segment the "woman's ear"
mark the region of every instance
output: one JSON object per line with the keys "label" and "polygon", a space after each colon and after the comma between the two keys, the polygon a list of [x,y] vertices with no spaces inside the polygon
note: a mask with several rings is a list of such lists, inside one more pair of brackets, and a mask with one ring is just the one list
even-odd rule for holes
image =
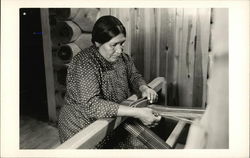
{"label": "woman's ear", "polygon": [[96,47],[100,47],[102,45],[100,43],[96,42],[95,43]]}

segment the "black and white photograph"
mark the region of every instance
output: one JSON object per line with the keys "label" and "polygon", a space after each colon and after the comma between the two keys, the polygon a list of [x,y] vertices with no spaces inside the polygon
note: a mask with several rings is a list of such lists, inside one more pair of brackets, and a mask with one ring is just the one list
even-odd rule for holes
{"label": "black and white photograph", "polygon": [[[245,111],[249,109],[249,105],[232,105],[232,93],[240,93],[231,88],[232,79],[230,78],[232,66],[231,53],[241,53],[231,51],[230,20],[230,8],[221,6],[217,7],[182,6],[178,7],[156,6],[149,7],[137,6],[102,7],[66,6],[25,6],[16,7],[16,21],[18,32],[16,40],[17,45],[15,61],[18,61],[16,78],[17,84],[12,84],[19,90],[14,92],[17,97],[14,114],[1,108],[1,124],[7,127],[8,115],[14,115],[16,131],[12,131],[17,138],[11,138],[15,143],[15,150],[22,152],[32,152],[31,156],[46,156],[35,151],[44,151],[59,152],[60,157],[67,157],[69,151],[75,156],[74,152],[111,152],[104,157],[125,157],[122,153],[150,151],[162,153],[173,150],[179,153],[203,151],[207,154],[211,151],[206,149],[216,150],[223,157],[229,156],[221,154],[233,148],[232,144],[237,147],[244,146],[241,152],[233,152],[232,156],[244,157],[249,146],[249,140],[241,145],[232,143],[236,139],[235,135],[245,135],[248,129],[248,140],[249,136],[249,122],[241,122],[250,117],[232,112],[235,106],[245,107]],[[245,131],[239,131],[232,137],[232,126],[237,120],[239,127],[246,123]],[[2,136],[7,134],[5,129],[1,135],[1,146],[8,142],[8,138]],[[5,151],[5,156],[16,155],[10,151]],[[1,99],[1,105],[8,102]],[[199,155],[204,158],[210,155]],[[1,65],[6,62],[1,59]],[[7,88],[10,95],[11,88]],[[1,87],[1,96],[4,92]],[[94,155],[83,155],[86,156],[94,157]]]}

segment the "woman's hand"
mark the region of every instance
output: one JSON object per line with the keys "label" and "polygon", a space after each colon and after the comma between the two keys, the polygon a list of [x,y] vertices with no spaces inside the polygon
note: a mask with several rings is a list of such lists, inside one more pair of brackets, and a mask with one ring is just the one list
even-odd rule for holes
{"label": "woman's hand", "polygon": [[159,121],[161,120],[161,116],[156,112],[149,108],[136,108],[137,112],[136,118],[140,119],[141,122],[145,125],[149,127],[153,127],[157,125],[158,125]]}
{"label": "woman's hand", "polygon": [[149,101],[151,103],[156,102],[158,100],[158,96],[156,92],[152,89],[145,85],[141,85],[143,86],[139,86],[141,87],[139,88],[142,93],[142,97],[144,98],[145,96]]}

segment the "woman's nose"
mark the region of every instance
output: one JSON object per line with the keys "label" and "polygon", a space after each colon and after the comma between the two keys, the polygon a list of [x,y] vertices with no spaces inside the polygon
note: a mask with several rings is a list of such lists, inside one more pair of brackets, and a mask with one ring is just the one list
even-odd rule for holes
{"label": "woman's nose", "polygon": [[123,49],[123,46],[119,45],[117,45],[116,48],[115,52],[120,53],[122,53]]}

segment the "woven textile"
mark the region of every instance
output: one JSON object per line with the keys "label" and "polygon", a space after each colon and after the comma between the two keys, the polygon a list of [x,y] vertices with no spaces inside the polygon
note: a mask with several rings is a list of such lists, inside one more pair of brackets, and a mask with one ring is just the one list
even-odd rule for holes
{"label": "woven textile", "polygon": [[123,128],[125,129],[131,134],[139,140],[146,146],[150,149],[170,149],[171,147],[167,144],[158,136],[147,127],[141,123],[137,120],[133,119],[129,119],[123,124]]}

